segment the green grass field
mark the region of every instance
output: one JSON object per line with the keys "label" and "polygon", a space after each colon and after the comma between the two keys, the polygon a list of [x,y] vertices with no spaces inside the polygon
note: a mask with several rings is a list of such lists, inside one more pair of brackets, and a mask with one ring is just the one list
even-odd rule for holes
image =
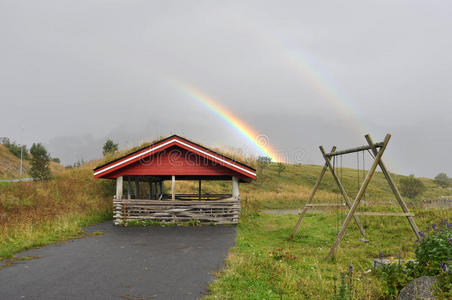
{"label": "green grass field", "polygon": [[[337,232],[337,214],[333,212],[325,214],[308,214],[302,224],[301,229],[292,242],[287,239],[297,220],[296,215],[273,215],[249,212],[243,215],[237,229],[237,245],[231,250],[227,260],[227,268],[218,273],[218,279],[210,285],[211,294],[205,299],[333,299],[335,282],[334,277],[340,278],[340,272],[348,272],[349,265],[353,266],[353,291],[354,299],[382,299],[388,297],[382,285],[370,271],[373,258],[378,258],[380,251],[384,256],[391,257],[412,258],[414,254],[415,237],[405,217],[389,218],[368,217],[365,221],[369,243],[359,242],[359,232],[355,224],[351,224],[334,260],[328,260],[327,255]],[[416,210],[416,220],[420,228],[439,222],[448,216],[448,211],[426,211]]]}
{"label": "green grass field", "polygon": [[[287,164],[285,170],[279,175],[277,171],[277,164],[272,163],[259,175],[257,180],[247,184],[241,184],[240,189],[242,201],[249,201],[257,204],[260,209],[269,209],[298,208],[302,207],[306,200],[321,171],[322,166],[312,165],[297,165]],[[385,204],[397,204],[390,188],[381,172],[377,172],[374,176],[367,190],[368,197],[366,198],[368,202],[380,205]],[[442,188],[435,184],[433,180],[428,178],[419,178],[426,187],[426,191],[421,195],[413,199],[405,198],[406,203],[416,202],[423,200],[433,200],[438,199],[442,196],[452,196],[452,191],[447,189]],[[333,203],[338,201],[338,189],[331,175],[327,172],[318,191],[314,202],[328,202]],[[350,198],[354,197],[358,190],[357,178],[358,172],[354,169],[344,168],[341,174],[343,184]],[[231,187],[230,181],[220,181],[218,182],[203,182],[203,192],[207,192],[216,193],[221,192],[230,193]],[[190,192],[197,193],[197,182],[185,181],[178,181],[176,184],[176,192]],[[392,174],[396,183],[404,176]],[[363,178],[362,170],[361,172],[361,183]]]}

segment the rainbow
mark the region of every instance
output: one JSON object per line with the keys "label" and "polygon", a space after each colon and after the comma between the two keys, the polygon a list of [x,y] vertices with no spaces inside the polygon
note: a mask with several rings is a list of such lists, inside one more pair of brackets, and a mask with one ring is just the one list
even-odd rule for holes
{"label": "rainbow", "polygon": [[320,64],[316,62],[314,57],[300,51],[293,51],[286,48],[283,55],[288,63],[309,85],[313,89],[333,106],[338,114],[339,115],[350,123],[350,127],[361,135],[369,132],[368,127],[365,122],[360,116],[363,114],[358,111],[356,106],[352,105],[351,100],[345,100],[351,98],[335,84],[335,81],[329,76],[327,71],[321,68]]}
{"label": "rainbow", "polygon": [[260,134],[231,112],[220,104],[220,103],[210,96],[194,87],[184,83],[177,85],[183,92],[201,104],[205,106],[223,120],[231,127],[247,140],[250,144],[258,150],[261,154],[271,158],[272,161],[277,162],[286,162],[283,158],[268,142],[266,136]]}

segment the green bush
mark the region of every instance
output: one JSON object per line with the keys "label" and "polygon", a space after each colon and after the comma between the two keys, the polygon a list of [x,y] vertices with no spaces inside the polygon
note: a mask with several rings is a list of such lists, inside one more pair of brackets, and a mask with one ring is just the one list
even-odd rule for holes
{"label": "green bush", "polygon": [[424,275],[432,275],[430,276],[438,275],[441,271],[443,264],[450,265],[452,258],[452,230],[451,225],[447,220],[443,220],[440,226],[433,224],[432,229],[427,231],[427,233],[421,232],[424,237],[419,245],[415,248],[416,259],[418,263],[417,269]]}
{"label": "green bush", "polygon": [[451,178],[448,177],[447,174],[443,173],[439,173],[434,179],[434,182],[442,187],[448,187],[451,183]]}
{"label": "green bush", "polygon": [[442,220],[440,227],[433,223],[432,228],[427,228],[427,232],[419,232],[422,238],[415,250],[416,262],[409,262],[405,264],[391,264],[375,269],[376,274],[383,281],[385,288],[385,294],[389,296],[397,296],[401,289],[414,279],[423,276],[434,276],[438,279],[435,288],[435,294],[440,299],[452,299],[452,273],[450,270],[452,263],[452,224],[446,220]]}
{"label": "green bush", "polygon": [[405,177],[401,178],[399,183],[400,185],[400,191],[403,196],[410,198],[414,198],[417,196],[422,194],[426,189],[425,185],[423,183],[420,179],[415,178],[414,175],[410,175],[409,177]]}
{"label": "green bush", "polygon": [[51,178],[50,167],[49,169],[50,156],[45,148],[42,144],[38,143],[36,144],[34,143],[30,149],[30,152],[32,156],[31,162],[31,166],[30,175],[35,179],[44,180],[48,180]]}
{"label": "green bush", "polygon": [[107,154],[111,154],[117,152],[118,150],[118,144],[116,144],[110,139],[108,139],[105,143],[103,147],[103,155],[106,156]]}

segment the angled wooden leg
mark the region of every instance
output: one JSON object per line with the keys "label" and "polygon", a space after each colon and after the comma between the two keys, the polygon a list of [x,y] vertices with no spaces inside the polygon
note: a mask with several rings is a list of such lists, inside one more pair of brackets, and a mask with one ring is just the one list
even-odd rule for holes
{"label": "angled wooden leg", "polygon": [[352,218],[373,176],[384,152],[390,139],[391,135],[387,134],[385,138],[384,142],[380,150],[376,156],[374,161],[366,176],[366,177],[350,209],[339,233],[327,257],[330,258],[334,255],[337,248],[338,247]]}
{"label": "angled wooden leg", "polygon": [[[332,165],[329,158],[325,152],[324,148],[321,146],[319,147],[331,173],[338,186],[343,197],[349,209],[351,208],[351,203],[350,199],[347,194]],[[365,236],[366,235],[364,230],[358,217],[354,215],[353,216],[354,220],[360,231],[363,236]]]}
{"label": "angled wooden leg", "polygon": [[[290,241],[294,237],[299,228],[304,217],[306,213],[309,208],[308,206],[312,201],[319,186],[323,178],[325,173],[328,168],[328,164],[326,162],[324,166],[325,167],[323,167],[319,176],[304,207],[297,222],[296,226],[295,226],[293,231],[289,237]],[[332,152],[336,151],[336,146],[334,146],[331,151]]]}
{"label": "angled wooden leg", "polygon": [[[382,159],[380,159],[379,162],[380,169],[381,169],[397,200],[404,213],[409,213],[408,207],[406,205],[393,179],[386,167]],[[407,219],[417,239],[419,240],[420,238],[419,230],[417,226],[413,217],[408,215],[407,214]],[[366,135],[365,137],[375,156],[379,153],[378,152],[370,136],[371,135]]]}

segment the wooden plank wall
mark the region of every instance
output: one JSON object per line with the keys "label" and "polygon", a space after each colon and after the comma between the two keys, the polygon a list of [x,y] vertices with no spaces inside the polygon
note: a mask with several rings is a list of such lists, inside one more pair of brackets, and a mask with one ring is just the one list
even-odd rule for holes
{"label": "wooden plank wall", "polygon": [[240,202],[239,198],[231,198],[233,197],[219,200],[197,201],[193,200],[189,201],[184,201],[133,199],[114,199],[113,206],[114,224],[117,225],[125,224],[129,221],[134,220],[151,220],[168,223],[187,222],[193,220],[197,220],[201,223],[208,224],[212,223],[219,224],[237,224],[239,220],[240,210]]}

